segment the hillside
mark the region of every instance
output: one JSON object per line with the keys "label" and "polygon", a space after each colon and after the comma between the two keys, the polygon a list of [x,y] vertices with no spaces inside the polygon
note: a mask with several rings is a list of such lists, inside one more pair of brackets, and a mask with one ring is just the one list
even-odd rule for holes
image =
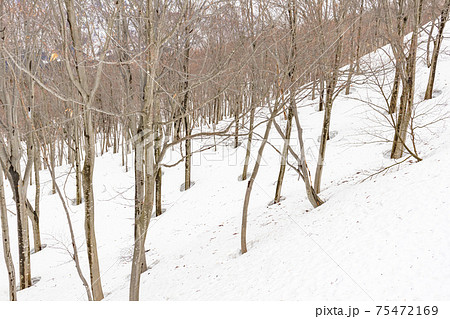
{"label": "hillside", "polygon": [[[416,130],[416,141],[421,163],[405,155],[398,166],[388,155],[391,145],[382,138],[392,139],[393,130],[373,104],[382,103],[369,78],[358,77],[348,97],[341,93],[333,108],[331,126],[333,138],[329,141],[321,195],[327,203],[314,210],[306,198],[303,184],[294,170],[288,168],[282,192],[285,199],[280,204],[269,205],[273,199],[279,164],[279,155],[268,145],[251,199],[248,226],[249,253],[240,255],[240,230],[243,199],[247,182],[238,181],[245,153],[244,143],[235,151],[227,140],[204,152],[194,154],[192,176],[195,185],[188,191],[179,191],[184,177],[182,165],[163,169],[163,215],[151,219],[146,246],[149,269],[141,278],[141,300],[421,300],[426,299],[441,300],[450,299],[450,237],[447,232],[450,227],[450,118],[450,72],[450,37],[443,42],[433,100],[422,102],[429,71],[421,59],[418,64],[416,94],[418,105],[417,125],[432,123]],[[96,159],[94,178],[96,225],[102,280],[106,300],[127,300],[133,245],[134,206],[133,171],[126,173],[121,164],[121,155],[110,152]],[[19,300],[86,300],[86,295],[69,253],[70,241],[66,220],[58,195],[50,195],[51,183],[48,171],[42,173],[41,225],[42,242],[48,246],[40,252],[32,255],[32,274],[36,282],[31,288],[18,292]],[[323,114],[316,110],[318,101],[308,99],[297,105],[303,127],[309,164],[313,174]],[[84,239],[84,206],[70,206],[84,273],[88,276],[87,257]],[[69,166],[57,167],[58,184],[72,200],[75,192],[73,171]],[[0,263],[0,300],[8,299],[7,275],[5,265]],[[212,137],[194,140],[194,149],[213,143]],[[9,212],[10,234],[17,233],[15,216]],[[15,211],[9,184],[6,189],[8,209]],[[283,142],[272,129],[271,143],[280,148]],[[14,261],[18,261],[16,236],[11,236]],[[177,160],[179,149],[168,154],[168,162]],[[383,56],[383,48],[364,59]],[[259,112],[258,121],[264,120],[267,114]],[[256,152],[260,141],[256,141],[252,151]],[[424,54],[425,42],[418,53]],[[286,121],[280,116],[280,122],[284,127]],[[263,125],[256,132],[262,135]]]}

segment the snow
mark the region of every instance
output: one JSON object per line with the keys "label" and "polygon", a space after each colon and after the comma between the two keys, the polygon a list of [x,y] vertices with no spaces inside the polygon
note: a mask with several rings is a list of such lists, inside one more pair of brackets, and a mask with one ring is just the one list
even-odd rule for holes
{"label": "snow", "polygon": [[[422,102],[429,72],[423,62],[418,62],[417,77],[418,125],[432,122],[427,127],[417,129],[417,148],[423,161],[417,162],[413,158],[373,176],[376,172],[395,163],[387,155],[391,145],[382,139],[392,138],[393,130],[380,112],[366,102],[382,105],[381,96],[361,77],[349,96],[341,95],[336,101],[332,114],[331,130],[337,134],[328,143],[321,195],[327,203],[314,210],[306,198],[303,185],[296,172],[288,167],[282,191],[285,200],[275,205],[268,205],[273,199],[279,167],[279,155],[268,145],[251,198],[248,223],[248,253],[240,255],[240,231],[243,200],[247,183],[237,179],[242,172],[246,138],[237,150],[233,149],[230,141],[222,142],[217,148],[194,154],[192,176],[195,186],[181,193],[180,187],[184,180],[183,165],[164,169],[163,184],[163,206],[166,210],[165,214],[151,219],[147,243],[147,262],[150,268],[141,278],[141,300],[425,300],[448,300],[450,296],[450,237],[447,232],[450,227],[450,164],[449,103],[450,59],[444,52],[439,59],[434,100]],[[127,300],[133,243],[134,197],[132,168],[127,174],[121,164],[121,155],[110,152],[96,159],[94,178],[96,231],[105,300]],[[50,195],[51,184],[48,172],[42,171],[41,223],[42,241],[48,247],[31,257],[32,276],[40,279],[34,286],[18,293],[19,300],[86,300],[85,292],[66,247],[70,247],[70,239],[65,215],[57,195]],[[299,103],[299,115],[303,126],[309,165],[313,176],[323,113],[315,110],[318,100]],[[84,274],[89,279],[83,224],[85,207],[69,204]],[[58,183],[70,199],[74,199],[74,173],[69,166],[57,167]],[[6,267],[2,261],[0,268],[0,300],[7,300],[8,292]],[[18,261],[15,216],[9,213],[10,230],[14,260]],[[11,191],[6,183],[8,209],[15,211]],[[280,149],[282,142],[273,128],[270,141]],[[212,144],[213,139],[194,140],[194,147]],[[167,162],[177,161],[177,148],[168,154]],[[450,39],[443,42],[443,52],[450,48]],[[296,131],[294,127],[291,139],[296,149]],[[255,141],[252,151],[255,155],[260,141]],[[261,136],[266,125],[261,125],[257,131]],[[34,186],[30,186],[29,194],[34,194]],[[286,124],[281,116],[280,121],[282,128]],[[266,115],[260,112],[259,122]],[[383,57],[381,48],[376,54]]]}

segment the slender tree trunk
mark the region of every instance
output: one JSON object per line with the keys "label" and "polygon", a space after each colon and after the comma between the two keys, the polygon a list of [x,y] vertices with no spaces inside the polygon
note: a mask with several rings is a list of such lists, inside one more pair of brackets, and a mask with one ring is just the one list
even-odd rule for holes
{"label": "slender tree trunk", "polygon": [[281,158],[281,162],[279,174],[276,187],[274,202],[276,203],[280,201],[281,195],[281,190],[285,172],[288,155],[288,151],[292,126],[293,110],[296,106],[295,95],[293,86],[295,82],[294,77],[296,61],[295,61],[297,53],[296,38],[297,21],[297,17],[296,7],[294,2],[290,2],[288,11],[290,30],[290,42],[289,77],[291,85],[290,93],[290,101],[287,118],[285,138]]}
{"label": "slender tree trunk", "polygon": [[319,153],[318,157],[316,170],[314,187],[317,192],[320,193],[321,178],[322,176],[323,168],[325,164],[325,157],[326,145],[329,138],[329,131],[331,116],[332,102],[333,96],[332,98],[333,91],[329,83],[327,90],[327,94],[325,110],[322,130],[319,149]]}
{"label": "slender tree trunk", "polygon": [[63,138],[62,138],[57,141],[59,141],[58,145],[59,143],[59,150],[58,154],[59,160],[59,166],[61,166],[63,165],[64,155],[64,145]]}
{"label": "slender tree trunk", "polygon": [[82,202],[82,185],[81,166],[80,151],[81,153],[80,146],[80,142],[79,133],[78,122],[79,121],[75,120],[74,124],[75,140],[74,138],[75,154],[75,167],[76,189],[76,199],[75,204],[79,206]]}
{"label": "slender tree trunk", "polygon": [[[191,139],[189,138],[190,134],[190,122],[188,113],[189,91],[189,70],[190,48],[190,35],[192,31],[188,24],[185,28],[185,35],[187,38],[185,44],[184,51],[183,72],[185,77],[184,84],[184,97],[182,103],[182,110],[184,114],[185,142],[185,153],[186,151],[185,160],[185,185],[184,189],[186,190],[190,189],[191,185]],[[186,21],[188,18],[188,12],[186,9],[185,17]]]}
{"label": "slender tree trunk", "polygon": [[39,171],[40,159],[40,155],[38,143],[37,139],[34,139],[35,146],[34,151],[34,162],[35,184],[35,195],[34,216],[35,220],[32,222],[34,241],[34,248],[35,252],[39,252],[42,248],[40,236],[39,215],[40,217],[40,178]]}
{"label": "slender tree trunk", "polygon": [[[23,196],[25,203],[26,214],[30,219],[32,223],[34,244],[34,253],[39,252],[42,248],[40,235],[39,216],[37,212],[35,211],[25,195]],[[29,135],[27,139],[27,162],[30,168],[30,176],[33,165],[36,161],[35,152],[36,147],[35,144],[35,140],[32,135]],[[36,193],[35,202],[39,209],[39,194]],[[36,192],[38,192],[39,187],[39,177],[34,179],[37,179],[36,188]],[[35,171],[35,175],[39,176],[39,171],[36,175],[36,168]],[[23,190],[24,194],[27,193]],[[30,177],[28,178],[31,179],[31,175]]]}
{"label": "slender tree trunk", "polygon": [[[252,60],[250,65],[251,69],[251,76],[252,76],[250,88],[250,104],[249,102],[250,109],[249,128],[249,132],[247,140],[246,151],[242,176],[241,181],[246,180],[247,178],[249,161],[250,161],[252,139],[253,137],[254,121],[256,106],[256,85],[257,81],[256,74],[256,68],[255,61]],[[252,52],[254,56],[256,53],[256,41],[254,33],[253,12],[253,0],[249,0],[247,10],[248,26],[250,34],[249,36],[252,42]]]}
{"label": "slender tree trunk", "polygon": [[[143,185],[145,197],[141,198],[142,194],[136,193],[135,226],[135,240],[132,263],[130,283],[129,301],[138,301],[140,293],[140,278],[142,273],[147,270],[145,255],[145,243],[146,237],[154,202],[155,180],[157,164],[154,157],[155,151],[155,130],[154,115],[159,113],[160,111],[155,102],[155,85],[156,71],[159,65],[160,43],[155,38],[158,31],[154,26],[158,19],[158,15],[154,12],[160,9],[154,5],[153,1],[146,0],[146,42],[149,47],[147,59],[147,69],[143,78],[145,85],[142,86],[144,90],[143,99],[141,123],[142,131],[146,137],[143,143],[136,143],[136,159],[139,165],[136,169],[143,169],[137,175],[138,181],[141,185],[135,187],[137,188]],[[145,156],[145,165],[142,167],[140,162]],[[138,154],[138,152],[142,151],[143,154]]]}
{"label": "slender tree trunk", "polygon": [[2,168],[0,168],[0,212],[2,232],[3,252],[7,270],[8,274],[9,290],[9,297],[10,301],[17,301],[16,285],[15,270],[10,247],[9,230],[8,223],[7,210],[6,206],[4,189],[3,176]]}
{"label": "slender tree trunk", "polygon": [[362,18],[364,11],[364,0],[361,0],[360,7],[358,23],[358,27],[356,45],[356,56],[355,60],[356,68],[356,73],[358,74],[361,72],[360,67],[360,60],[359,62],[361,55],[361,43],[362,23]]}
{"label": "slender tree trunk", "polygon": [[[50,141],[49,145],[50,151],[50,166],[53,171],[55,170],[55,145],[56,141]],[[56,189],[55,182],[52,181],[52,187],[51,192],[52,194],[56,194]]]}
{"label": "slender tree trunk", "polygon": [[400,68],[401,66],[399,62],[396,62],[396,66],[395,71],[393,86],[389,108],[388,112],[391,114],[395,113],[397,106],[398,97],[400,80]]}
{"label": "slender tree trunk", "polygon": [[286,127],[285,138],[281,156],[281,162],[279,174],[277,182],[275,194],[274,203],[278,203],[280,201],[281,197],[281,190],[285,173],[288,155],[289,142],[291,133],[292,123],[293,114],[292,107],[289,107],[288,112]]}
{"label": "slender tree trunk", "polygon": [[313,101],[316,97],[316,88],[317,84],[316,73],[314,73],[314,77],[312,83],[313,87],[312,88],[311,98]]}
{"label": "slender tree trunk", "polygon": [[[155,181],[155,202],[156,216],[160,216],[163,212],[162,209],[162,170],[161,166],[158,165],[156,172]],[[155,139],[156,144],[155,147],[155,162],[159,163],[161,159],[160,160],[161,152],[161,144],[162,134],[160,126],[159,128],[158,126],[157,135]]]}
{"label": "slender tree trunk", "polygon": [[[396,59],[395,68],[395,72],[392,91],[391,98],[388,111],[389,114],[393,114],[396,112],[398,100],[400,81],[402,62]],[[403,40],[404,32],[406,25],[406,20],[404,16],[404,2],[399,0],[398,6],[397,29],[398,38]]]}
{"label": "slender tree trunk", "polygon": [[266,129],[257,155],[257,159],[248,183],[244,200],[242,220],[241,231],[241,253],[243,254],[247,252],[247,243],[246,239],[247,227],[247,222],[248,210],[250,199],[251,194],[254,182],[258,173],[263,153],[268,139],[272,124],[279,108],[279,105],[277,104],[272,111],[269,119],[267,123]]}
{"label": "slender tree trunk", "polygon": [[407,133],[411,118],[414,101],[415,87],[416,60],[418,43],[419,29],[421,21],[423,2],[423,0],[415,0],[414,5],[414,27],[411,42],[409,55],[407,61],[406,76],[403,85],[403,91],[401,99],[400,98],[401,103],[399,111],[391,154],[391,158],[397,159],[402,157],[404,148],[406,143]]}
{"label": "slender tree trunk", "polygon": [[[331,112],[338,78],[339,74],[339,70],[341,58],[342,48],[342,39],[343,37],[340,33],[340,29],[341,28],[337,27],[337,33],[338,39],[336,45],[336,50],[334,59],[334,63],[330,78],[327,84],[325,108],[323,125],[320,143],[319,152],[314,184],[314,188],[317,193],[320,193],[321,178],[325,161],[325,154],[327,141],[329,138],[329,131],[331,116]],[[345,14],[345,10],[341,6],[340,13],[335,13],[341,15],[340,19],[335,22],[338,24],[343,20]]]}
{"label": "slender tree trunk", "polygon": [[[34,212],[31,207],[31,204],[28,205],[30,218],[32,222],[33,233],[34,243],[34,251],[39,252],[42,248],[40,234],[40,226],[39,222],[40,208],[40,179],[39,175],[40,159],[39,142],[37,136],[34,134],[29,136],[27,143],[32,148],[32,153],[28,155],[28,161],[33,162],[34,166],[35,188],[35,207]],[[31,128],[34,124],[35,112],[35,83],[33,80],[31,83]]]}
{"label": "slender tree trunk", "polygon": [[445,1],[445,6],[441,13],[441,17],[437,36],[434,42],[434,47],[431,61],[429,77],[426,91],[425,96],[425,100],[431,99],[433,95],[433,90],[435,79],[437,64],[438,59],[441,45],[443,38],[443,34],[447,20],[448,20],[450,5],[450,0]]}
{"label": "slender tree trunk", "polygon": [[25,289],[31,286],[31,277],[30,254],[29,240],[28,221],[24,198],[23,198],[21,189],[22,187],[19,173],[15,170],[13,166],[10,166],[9,170],[10,182],[13,192],[16,205],[17,219],[18,241],[19,262],[20,284],[20,289]]}
{"label": "slender tree trunk", "polygon": [[355,26],[353,23],[351,30],[350,47],[350,62],[346,84],[345,91],[345,95],[349,95],[351,87],[352,79],[354,73],[355,67],[355,51],[354,46],[355,48],[354,40]]}
{"label": "slender tree trunk", "polygon": [[235,110],[234,114],[235,120],[234,118],[235,124],[235,135],[234,148],[238,148],[239,146],[239,116],[241,112],[242,108],[242,94],[239,95],[241,96],[236,97],[235,106]]}
{"label": "slender tree trunk", "polygon": [[85,159],[82,174],[83,191],[85,206],[85,229],[86,241],[90,272],[91,286],[94,300],[98,301],[104,298],[102,287],[100,270],[96,237],[94,226],[94,203],[93,180],[95,153],[95,145],[94,134],[92,124],[92,119],[91,110],[87,109],[85,115],[85,128],[84,132],[85,138]]}
{"label": "slender tree trunk", "polygon": [[157,172],[155,183],[156,185],[155,201],[157,202],[155,204],[156,208],[156,216],[158,216],[162,215],[163,211],[162,210],[162,171],[160,167]]}
{"label": "slender tree trunk", "polygon": [[[191,140],[192,139],[188,138],[185,141],[185,149],[186,153],[185,162],[185,190],[187,190],[192,187],[191,186]],[[189,124],[187,119],[185,116],[185,124],[186,136],[189,136],[190,134]]]}
{"label": "slender tree trunk", "polygon": [[319,106],[318,110],[321,111],[323,111],[324,102],[325,86],[325,82],[323,78],[321,78],[319,84],[320,84],[319,87],[320,92],[319,93]]}
{"label": "slender tree trunk", "polygon": [[144,167],[145,150],[147,146],[148,134],[144,125],[144,114],[147,105],[149,80],[146,72],[142,69],[141,74],[140,88],[141,87],[142,108],[143,112],[137,118],[138,123],[135,136],[135,143],[134,147],[135,157],[135,204],[134,247],[131,272],[129,300],[139,300],[140,278],[142,270],[146,268],[145,243],[142,239],[145,223],[141,220],[145,218],[145,165]]}
{"label": "slender tree trunk", "polygon": [[248,169],[250,158],[251,152],[251,148],[253,133],[254,124],[255,110],[256,106],[254,104],[254,99],[253,101],[254,96],[252,94],[252,100],[250,105],[251,109],[250,111],[249,126],[249,131],[247,139],[246,152],[244,163],[242,176],[241,180],[245,180],[247,179]]}

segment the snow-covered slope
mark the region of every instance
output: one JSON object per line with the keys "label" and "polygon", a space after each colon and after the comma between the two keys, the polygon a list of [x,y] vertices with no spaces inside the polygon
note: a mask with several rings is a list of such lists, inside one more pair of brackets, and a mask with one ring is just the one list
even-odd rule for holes
{"label": "snow-covered slope", "polygon": [[[382,138],[392,138],[393,130],[378,111],[366,103],[381,104],[381,98],[362,77],[352,89],[351,95],[338,98],[333,109],[331,129],[336,135],[328,144],[321,196],[327,201],[323,206],[313,210],[306,198],[303,185],[294,171],[288,168],[282,193],[287,198],[277,205],[269,205],[274,195],[279,166],[279,155],[268,146],[251,198],[248,226],[249,252],[244,255],[240,255],[240,228],[243,198],[247,183],[237,180],[242,171],[245,143],[236,151],[226,141],[214,149],[195,154],[192,176],[196,184],[189,191],[179,191],[184,178],[182,165],[164,170],[163,183],[163,202],[166,212],[160,217],[151,219],[147,244],[147,259],[150,269],[142,276],[141,300],[317,300],[322,299],[393,300],[450,299],[450,269],[450,141],[449,120],[444,117],[450,110],[450,58],[445,52],[450,48],[450,40],[445,40],[438,67],[435,99],[421,103],[429,70],[419,61],[416,87],[418,106],[418,124],[433,123],[416,131],[417,147],[423,160],[417,163],[413,158],[371,177],[382,168],[396,163],[387,156],[391,145]],[[96,227],[103,286],[106,300],[126,300],[128,296],[129,278],[133,240],[133,173],[120,166],[121,155],[109,153],[97,159],[95,169]],[[41,252],[32,255],[32,275],[40,280],[31,288],[19,292],[20,300],[86,300],[85,293],[66,247],[70,247],[70,239],[64,213],[57,195],[50,195],[49,175],[44,170],[42,177],[41,229],[43,243],[48,246]],[[308,100],[299,106],[311,169],[313,174],[323,113],[316,111],[317,101]],[[84,274],[88,276],[83,224],[83,205],[70,206],[83,266]],[[74,197],[74,171],[65,182],[71,167],[65,166],[57,169],[58,181],[70,199]],[[0,264],[0,299],[7,299],[7,276],[5,266]],[[15,216],[9,214],[14,260],[17,260]],[[14,212],[11,190],[7,187],[8,208]],[[282,143],[273,129],[271,142],[280,147]],[[195,140],[195,146],[212,144],[212,140]],[[260,143],[255,141],[254,152]]]}

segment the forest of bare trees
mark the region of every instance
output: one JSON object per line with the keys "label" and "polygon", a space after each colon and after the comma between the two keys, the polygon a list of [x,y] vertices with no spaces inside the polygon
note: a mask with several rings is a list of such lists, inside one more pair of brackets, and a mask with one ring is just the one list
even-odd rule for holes
{"label": "forest of bare trees", "polygon": [[[32,0],[16,1],[0,0],[0,208],[4,256],[9,278],[10,300],[17,300],[17,291],[32,286],[33,265],[29,255],[44,249],[40,232],[40,216],[47,213],[40,208],[40,174],[46,170],[52,178],[52,192],[58,196],[65,214],[72,244],[70,254],[89,301],[104,299],[101,257],[98,253],[94,174],[97,158],[109,151],[121,154],[121,166],[134,174],[134,219],[134,242],[129,281],[129,300],[140,300],[141,275],[149,270],[146,254],[150,219],[155,209],[157,217],[162,214],[162,185],[167,182],[163,173],[165,167],[181,165],[184,172],[182,189],[187,192],[192,188],[197,167],[192,164],[192,155],[204,150],[194,148],[194,139],[209,137],[230,141],[234,148],[245,147],[245,155],[239,179],[248,186],[242,198],[241,254],[251,250],[247,245],[248,210],[255,179],[260,169],[277,171],[278,179],[271,192],[274,204],[281,201],[286,168],[291,167],[296,171],[312,207],[318,207],[325,202],[321,195],[322,176],[334,174],[325,166],[334,102],[339,95],[350,94],[352,86],[371,72],[359,58],[385,45],[392,47],[391,60],[382,68],[395,70],[395,77],[389,84],[384,107],[391,135],[391,158],[398,159],[407,154],[420,161],[411,124],[414,116],[415,77],[419,40],[423,25],[431,21],[433,27],[429,34],[427,60],[430,69],[428,86],[424,99],[431,99],[444,29],[449,16],[450,0],[159,0],[58,0],[52,1]],[[297,103],[318,98],[317,112],[324,112],[316,164],[307,161],[302,127],[304,120],[297,111]],[[260,167],[271,132],[277,132],[283,141],[279,167]],[[63,165],[71,166],[76,193],[67,195],[57,182],[54,169]],[[85,234],[74,234],[69,209],[70,205],[83,205]],[[4,189],[7,185],[12,189],[17,233],[10,232]],[[86,247],[89,274],[80,263],[80,243]],[[12,260],[10,237],[17,237],[19,260]],[[176,148],[182,155],[175,163],[167,161],[167,153]],[[264,136],[255,135],[256,126],[264,126]],[[261,112],[266,115],[262,123],[256,120]],[[30,183],[36,186],[33,192],[28,190]],[[254,139],[263,141],[255,148]],[[279,118],[287,123],[281,127]]]}

